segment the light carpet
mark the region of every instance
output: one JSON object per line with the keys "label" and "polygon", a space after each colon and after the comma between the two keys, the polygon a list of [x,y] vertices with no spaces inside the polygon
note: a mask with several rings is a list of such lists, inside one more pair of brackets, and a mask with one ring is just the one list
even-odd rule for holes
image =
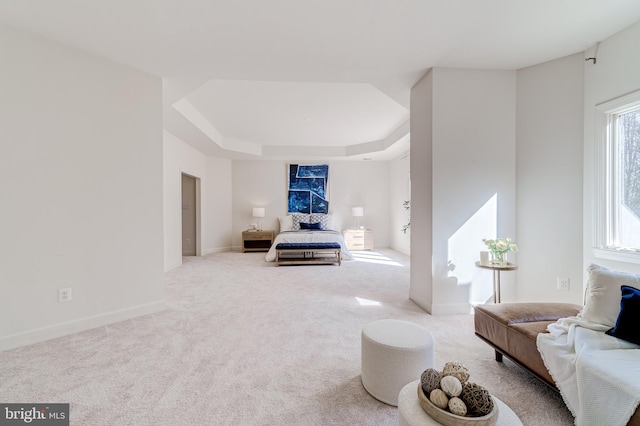
{"label": "light carpet", "polygon": [[446,361],[461,361],[471,370],[471,380],[484,386],[513,409],[525,425],[571,425],[574,421],[559,395],[545,387],[509,361],[495,363],[493,350],[473,334],[473,315],[430,316],[409,300],[409,258],[391,250],[355,253],[359,260],[332,265],[278,267],[264,261],[264,253],[221,253],[198,258],[184,258],[184,264],[166,274],[166,292],[169,309],[159,313],[0,353],[0,402],[69,402],[71,425],[396,425],[397,409],[375,400],[362,388],[360,376],[360,335],[363,324],[386,317],[410,321],[428,328],[434,336],[436,367],[440,369]]}

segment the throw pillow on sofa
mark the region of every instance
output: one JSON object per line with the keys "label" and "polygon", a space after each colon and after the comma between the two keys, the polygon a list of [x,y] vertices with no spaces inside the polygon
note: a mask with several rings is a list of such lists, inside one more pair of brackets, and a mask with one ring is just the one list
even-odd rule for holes
{"label": "throw pillow on sofa", "polygon": [[614,327],[620,311],[621,288],[623,285],[640,288],[640,275],[630,273],[615,271],[592,263],[587,269],[589,273],[589,278],[585,300],[585,306],[578,316],[588,321],[604,325],[610,327]]}
{"label": "throw pillow on sofa", "polygon": [[637,326],[640,324],[640,289],[624,285],[621,288],[622,295],[620,305],[620,311],[614,327],[605,332],[607,334],[640,345],[640,327]]}

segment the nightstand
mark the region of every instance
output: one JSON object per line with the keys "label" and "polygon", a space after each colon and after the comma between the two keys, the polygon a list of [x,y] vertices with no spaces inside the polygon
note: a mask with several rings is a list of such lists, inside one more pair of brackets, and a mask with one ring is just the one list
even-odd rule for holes
{"label": "nightstand", "polygon": [[242,252],[268,251],[273,243],[274,237],[274,231],[270,230],[265,230],[261,231],[242,231]]}
{"label": "nightstand", "polygon": [[346,245],[349,250],[373,250],[373,231],[369,229],[349,229],[343,231],[343,237],[345,241]]}

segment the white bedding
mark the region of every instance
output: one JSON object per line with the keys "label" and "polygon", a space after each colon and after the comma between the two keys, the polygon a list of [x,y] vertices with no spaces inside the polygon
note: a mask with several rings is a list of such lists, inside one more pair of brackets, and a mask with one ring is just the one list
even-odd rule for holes
{"label": "white bedding", "polygon": [[561,319],[548,326],[549,333],[539,333],[537,340],[537,345],[546,366],[561,392],[563,399],[575,418],[575,424],[579,426],[594,425],[621,426],[626,425],[640,403],[640,346],[608,335],[604,333],[609,327],[590,322],[580,317],[571,317]]}
{"label": "white bedding", "polygon": [[347,248],[344,239],[339,231],[327,230],[302,230],[298,231],[283,231],[276,236],[272,245],[265,258],[267,262],[275,261],[276,253],[276,247],[278,243],[294,243],[317,242],[325,243],[326,242],[338,242],[341,246],[341,254],[342,260],[352,260],[353,256]]}

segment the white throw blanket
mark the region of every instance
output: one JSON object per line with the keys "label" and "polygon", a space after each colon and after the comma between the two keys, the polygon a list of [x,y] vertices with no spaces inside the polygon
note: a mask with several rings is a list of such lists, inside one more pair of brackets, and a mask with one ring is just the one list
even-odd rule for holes
{"label": "white throw blanket", "polygon": [[575,417],[575,424],[579,426],[594,425],[622,426],[626,425],[640,403],[640,346],[608,335],[604,333],[609,327],[589,322],[579,317],[562,318],[548,327],[549,333],[538,334],[537,345],[546,366],[557,385],[567,406]]}

